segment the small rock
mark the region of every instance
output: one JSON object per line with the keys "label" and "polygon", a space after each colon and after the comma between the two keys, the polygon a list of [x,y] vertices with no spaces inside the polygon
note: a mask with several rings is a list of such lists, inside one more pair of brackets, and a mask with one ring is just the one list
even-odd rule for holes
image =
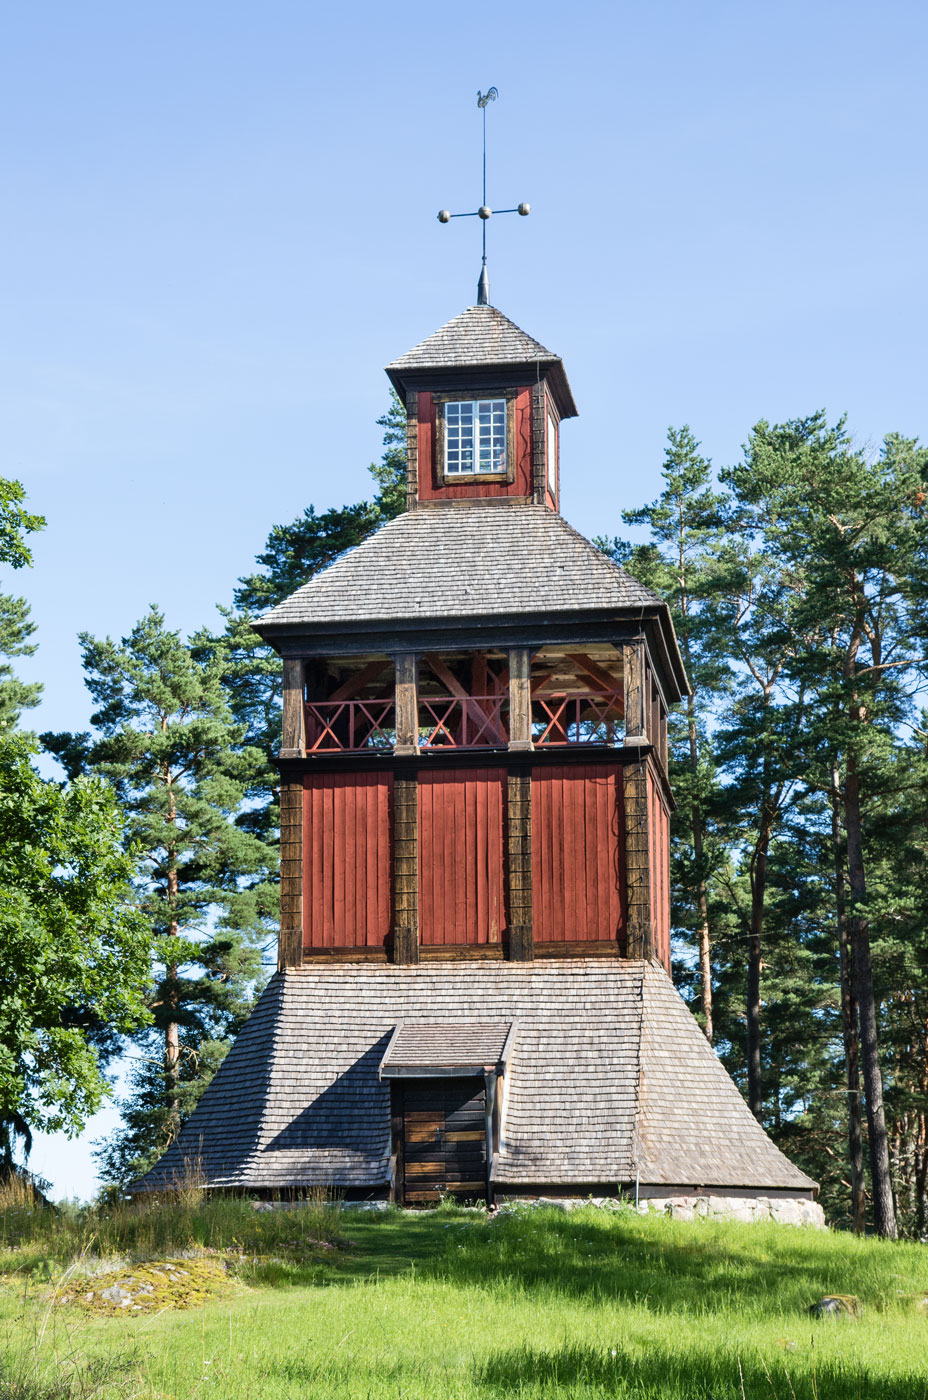
{"label": "small rock", "polygon": [[101,1294],[102,1299],[107,1302],[123,1304],[129,1302],[131,1295],[123,1288],[119,1284],[115,1284],[104,1290]]}
{"label": "small rock", "polygon": [[859,1299],[852,1295],[826,1295],[810,1307],[811,1314],[816,1317],[830,1317],[849,1316],[858,1317],[860,1313],[860,1306]]}

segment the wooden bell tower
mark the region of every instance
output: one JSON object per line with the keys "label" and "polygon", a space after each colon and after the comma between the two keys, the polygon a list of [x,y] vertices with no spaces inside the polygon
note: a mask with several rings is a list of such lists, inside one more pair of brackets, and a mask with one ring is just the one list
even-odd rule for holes
{"label": "wooden bell tower", "polygon": [[568,526],[559,515],[561,432],[576,410],[562,361],[492,307],[478,304],[453,320],[386,370],[407,407],[408,511],[261,620],[259,632],[284,655],[281,968],[321,961],[417,963],[431,959],[655,958],[669,968],[667,711],[687,686],[666,607]]}
{"label": "wooden bell tower", "polygon": [[576,410],[561,360],[485,302],[478,302],[387,368],[408,414],[408,509],[265,616],[257,629],[284,657],[279,968],[180,1136],[136,1189],[164,1189],[193,1158],[209,1189],[296,1193],[311,1188],[425,1204],[450,1191],[467,1199],[628,1194],[678,1200],[778,1200],[798,1221],[816,1187],[767,1140],[670,981],[667,712],[688,688],[667,607],[565,523],[559,512],[562,429]]}

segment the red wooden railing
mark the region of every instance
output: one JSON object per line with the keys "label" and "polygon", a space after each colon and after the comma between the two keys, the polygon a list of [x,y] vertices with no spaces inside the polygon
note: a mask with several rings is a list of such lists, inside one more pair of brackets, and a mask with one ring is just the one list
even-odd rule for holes
{"label": "red wooden railing", "polygon": [[623,713],[623,697],[619,692],[610,695],[599,692],[534,695],[532,703],[532,735],[534,743],[539,746],[594,744],[614,746],[622,741],[623,730],[620,723]]}
{"label": "red wooden railing", "polygon": [[508,731],[502,712],[503,696],[491,696],[426,698],[419,696],[419,743],[422,748],[504,747],[508,742]]}
{"label": "red wooden railing", "polygon": [[395,742],[395,701],[391,700],[346,700],[334,702],[307,702],[305,707],[306,753],[358,750],[366,748],[391,749]]}

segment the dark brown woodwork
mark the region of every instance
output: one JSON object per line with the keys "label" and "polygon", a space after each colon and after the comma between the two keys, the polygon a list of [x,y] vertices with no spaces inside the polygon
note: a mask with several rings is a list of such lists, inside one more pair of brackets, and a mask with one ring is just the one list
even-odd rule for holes
{"label": "dark brown woodwork", "polygon": [[396,737],[394,752],[397,756],[418,754],[418,730],[417,657],[412,653],[401,653],[395,659]]}
{"label": "dark brown woodwork", "polygon": [[403,1195],[406,1202],[412,1204],[433,1203],[446,1193],[465,1199],[485,1199],[488,1191],[486,1124],[486,1087],[482,1078],[441,1078],[408,1080],[392,1088],[392,1104],[401,1111],[390,1116],[402,1118]]}
{"label": "dark brown woodwork", "polygon": [[587,655],[580,653],[568,653],[568,657],[583,674],[594,682],[594,689],[600,690],[606,695],[615,695],[619,690],[619,682],[617,678]]}
{"label": "dark brown woodwork", "polygon": [[469,698],[467,689],[460,683],[440,656],[430,652],[423,655],[423,659],[436,677],[446,688],[449,694],[457,698],[465,699]]}
{"label": "dark brown woodwork", "polygon": [[508,673],[509,681],[510,723],[509,748],[516,751],[532,749],[532,731],[530,663],[530,652],[528,648],[510,648]]}
{"label": "dark brown woodwork", "polygon": [[407,483],[406,498],[406,509],[410,511],[416,508],[418,497],[418,432],[419,396],[417,392],[411,391],[406,394],[407,425],[406,430]]}
{"label": "dark brown woodwork", "polygon": [[648,682],[644,644],[640,641],[621,646],[624,683],[626,744],[648,742]]}
{"label": "dark brown woodwork", "polygon": [[280,968],[299,966],[302,956],[302,836],[303,786],[301,782],[291,782],[281,786],[280,795],[280,923],[278,962]]}
{"label": "dark brown woodwork", "polygon": [[390,1082],[391,1108],[391,1141],[394,1171],[390,1197],[394,1204],[401,1207],[405,1205],[405,1171],[404,1148],[403,1083],[395,1080]]}
{"label": "dark brown woodwork", "polygon": [[531,961],[533,955],[532,810],[531,774],[527,771],[509,772],[507,788],[507,818],[506,827],[507,855],[506,870],[509,929],[509,958],[514,961]]}
{"label": "dark brown woodwork", "polygon": [[533,498],[536,504],[545,504],[547,493],[546,435],[546,399],[544,382],[533,384],[532,393],[532,470]]}
{"label": "dark brown woodwork", "polygon": [[627,936],[627,956],[633,959],[650,959],[653,955],[650,855],[649,802],[646,761],[624,767]]}
{"label": "dark brown woodwork", "polygon": [[418,779],[414,777],[395,777],[393,795],[393,957],[395,963],[412,964],[419,962],[418,913]]}
{"label": "dark brown woodwork", "polygon": [[304,752],[304,717],[303,694],[304,680],[302,659],[286,658],[283,664],[283,698],[281,758],[301,757]]}
{"label": "dark brown woodwork", "polygon": [[375,679],[393,664],[387,657],[370,662],[354,675],[350,676],[326,698],[330,703],[359,697],[365,686]]}

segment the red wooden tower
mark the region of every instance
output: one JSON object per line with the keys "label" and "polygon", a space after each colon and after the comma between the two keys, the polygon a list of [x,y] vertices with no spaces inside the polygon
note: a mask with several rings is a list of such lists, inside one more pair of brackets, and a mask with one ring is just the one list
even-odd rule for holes
{"label": "red wooden tower", "polygon": [[576,410],[562,361],[488,304],[470,307],[386,369],[408,414],[408,510],[262,618],[257,630],[284,657],[280,969],[179,1140],[142,1184],[156,1187],[195,1154],[210,1186],[272,1191],[322,1184],[356,1193],[428,1202],[447,1189],[466,1196],[591,1191],[809,1198],[814,1186],[764,1136],[670,983],[668,712],[688,688],[667,607],[569,526],[559,513],[560,431]]}

